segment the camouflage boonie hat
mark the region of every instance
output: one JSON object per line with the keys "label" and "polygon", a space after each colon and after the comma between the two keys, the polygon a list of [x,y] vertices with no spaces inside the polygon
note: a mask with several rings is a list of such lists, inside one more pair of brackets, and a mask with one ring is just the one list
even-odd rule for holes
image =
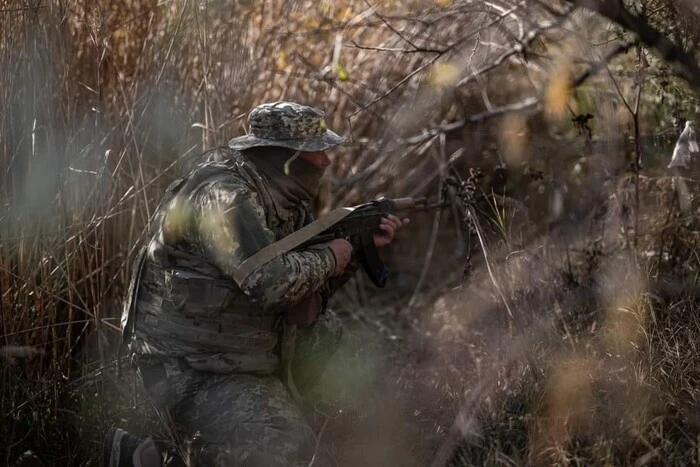
{"label": "camouflage boonie hat", "polygon": [[228,144],[232,149],[240,150],[260,146],[279,146],[307,152],[322,151],[335,146],[343,142],[344,138],[326,128],[325,113],[317,109],[291,102],[275,102],[260,105],[251,111],[248,117],[250,134],[232,139]]}

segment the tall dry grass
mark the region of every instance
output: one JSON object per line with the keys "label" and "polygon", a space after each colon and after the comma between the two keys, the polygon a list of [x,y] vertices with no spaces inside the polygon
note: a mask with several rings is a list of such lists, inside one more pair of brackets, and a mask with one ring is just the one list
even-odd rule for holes
{"label": "tall dry grass", "polygon": [[[260,102],[288,99],[320,106],[329,112],[329,126],[354,138],[356,143],[343,150],[333,176],[342,180],[349,171],[359,173],[374,162],[370,157],[355,161],[348,157],[364,149],[363,141],[380,133],[382,103],[375,106],[373,117],[349,121],[346,116],[356,110],[356,102],[384,92],[420,64],[421,59],[395,54],[378,70],[374,51],[339,47],[350,40],[369,46],[391,47],[400,41],[371,9],[359,1],[336,2],[132,1],[68,2],[55,0],[34,2],[0,2],[0,103],[1,179],[0,276],[2,303],[2,349],[9,349],[3,357],[0,436],[5,463],[24,447],[46,446],[45,435],[61,431],[63,406],[77,410],[71,387],[93,383],[114,359],[120,308],[135,250],[164,187],[178,175],[179,162],[245,131],[246,112]],[[83,426],[70,428],[47,454],[61,460],[78,455],[68,440],[105,420],[92,420]],[[85,409],[85,413],[104,418],[108,404],[98,400],[99,410]],[[396,15],[409,10],[410,3],[393,10]],[[339,203],[327,192],[328,203]]]}

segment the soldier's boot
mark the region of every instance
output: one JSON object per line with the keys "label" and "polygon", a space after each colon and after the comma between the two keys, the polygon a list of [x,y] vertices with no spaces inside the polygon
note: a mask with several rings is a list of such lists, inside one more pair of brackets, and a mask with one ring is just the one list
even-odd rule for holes
{"label": "soldier's boot", "polygon": [[103,466],[108,467],[159,467],[163,464],[159,448],[151,437],[140,436],[131,434],[119,428],[113,428],[108,431],[103,442]]}
{"label": "soldier's boot", "polygon": [[45,465],[36,454],[32,450],[28,450],[21,455],[15,462],[12,467],[45,467]]}

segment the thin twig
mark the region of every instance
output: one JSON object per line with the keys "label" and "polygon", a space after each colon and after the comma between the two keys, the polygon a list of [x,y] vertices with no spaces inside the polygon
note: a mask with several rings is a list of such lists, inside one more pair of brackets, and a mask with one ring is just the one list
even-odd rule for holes
{"label": "thin twig", "polygon": [[364,0],[365,3],[374,13],[388,28],[409,45],[416,51],[442,54],[443,52],[439,50],[431,49],[427,49],[419,47],[406,37],[402,33],[396,29],[380,14],[376,10],[369,2],[368,0]]}
{"label": "thin twig", "polygon": [[317,455],[319,450],[322,437],[326,428],[331,417],[326,415],[326,418],[316,439],[316,443],[314,453],[307,467],[313,467],[317,459]]}
{"label": "thin twig", "polygon": [[441,54],[445,52],[445,50],[435,49],[414,49],[394,48],[374,46],[366,46],[358,44],[355,40],[350,41],[353,48],[376,51],[389,52],[400,53],[405,54],[430,52],[435,53],[439,53]]}
{"label": "thin twig", "polygon": [[508,300],[503,290],[502,286],[494,274],[490,259],[486,242],[479,220],[472,206],[467,204],[466,206],[467,213],[474,227],[479,241],[489,276],[506,309],[508,314],[511,319],[516,320],[515,315],[512,310]]}
{"label": "thin twig", "polygon": [[[33,285],[36,289],[46,293],[46,297],[50,297],[71,307],[84,313],[88,316],[94,319],[96,317],[92,312],[85,308],[80,307],[73,303],[51,292],[50,290],[38,285]],[[15,279],[20,280],[28,284],[32,283],[30,279],[27,279],[16,274],[8,269],[0,266],[0,271],[1,271]],[[120,327],[107,322],[105,324],[109,327],[119,332],[120,332]]]}
{"label": "thin twig", "polygon": [[700,68],[694,54],[687,52],[675,44],[666,36],[656,29],[645,19],[632,13],[620,1],[600,0],[565,0],[571,4],[594,11],[629,31],[638,35],[640,40],[644,44],[665,62],[675,68],[677,74],[685,80],[692,87],[697,91],[700,90]]}
{"label": "thin twig", "polygon": [[[430,242],[424,260],[422,270],[412,296],[408,304],[409,309],[413,308],[427,275],[437,241],[437,235],[438,235],[442,209],[438,208],[435,213],[432,226]],[[444,133],[440,137],[440,160],[438,161],[439,171],[438,196],[439,198],[443,190],[445,169],[447,159],[445,145],[446,147],[446,138]]]}
{"label": "thin twig", "polygon": [[528,46],[538,38],[544,32],[559,26],[567,19],[569,14],[575,8],[569,8],[563,15],[554,21],[550,21],[540,26],[529,31],[523,39],[519,41],[517,45],[499,56],[493,62],[463,78],[454,85],[456,87],[461,87],[477,79],[482,75],[500,66],[504,61],[510,57],[523,52],[526,46]]}
{"label": "thin twig", "polygon": [[422,72],[436,62],[441,57],[447,53],[455,49],[464,42],[470,38],[478,35],[481,31],[485,30],[501,21],[512,13],[521,8],[522,5],[518,5],[505,12],[492,21],[478,28],[477,30],[458,39],[445,48],[442,53],[437,54],[426,63],[411,72],[392,87],[352,113],[348,118],[352,117],[374,105],[394,92],[405,83],[418,73]]}
{"label": "thin twig", "polygon": [[541,105],[541,99],[537,97],[529,97],[517,103],[507,105],[495,108],[491,111],[487,111],[472,115],[463,119],[443,125],[432,128],[419,135],[401,139],[400,142],[404,144],[419,144],[440,134],[450,132],[464,127],[469,124],[482,122],[508,113],[535,110]]}
{"label": "thin twig", "polygon": [[31,11],[35,11],[41,9],[45,9],[49,7],[47,6],[34,6],[36,7],[29,6],[25,6],[27,7],[13,8],[8,8],[0,9],[0,13],[9,13],[18,12]]}

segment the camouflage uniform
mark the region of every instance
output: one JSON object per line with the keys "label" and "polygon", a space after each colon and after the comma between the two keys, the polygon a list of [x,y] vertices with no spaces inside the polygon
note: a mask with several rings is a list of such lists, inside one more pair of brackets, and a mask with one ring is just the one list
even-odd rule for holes
{"label": "camouflage uniform", "polygon": [[[122,323],[124,336],[145,386],[182,453],[188,444],[202,466],[234,465],[269,466],[309,463],[315,444],[314,434],[279,377],[281,337],[285,312],[293,306],[308,300],[322,302],[352,271],[339,280],[329,280],[335,268],[335,256],[326,245],[302,251],[289,252],[257,268],[239,284],[232,277],[240,264],[259,250],[313,221],[306,203],[283,207],[276,201],[274,189],[249,160],[233,148],[274,146],[316,151],[340,143],[343,139],[326,129],[321,111],[289,103],[274,103],[259,107],[250,114],[251,135],[234,139],[227,148],[220,148],[206,154],[206,161],[169,187],[157,212],[147,242],[137,258]],[[293,365],[302,382],[312,381],[337,345],[341,328],[328,311],[316,323],[299,327]]]}

